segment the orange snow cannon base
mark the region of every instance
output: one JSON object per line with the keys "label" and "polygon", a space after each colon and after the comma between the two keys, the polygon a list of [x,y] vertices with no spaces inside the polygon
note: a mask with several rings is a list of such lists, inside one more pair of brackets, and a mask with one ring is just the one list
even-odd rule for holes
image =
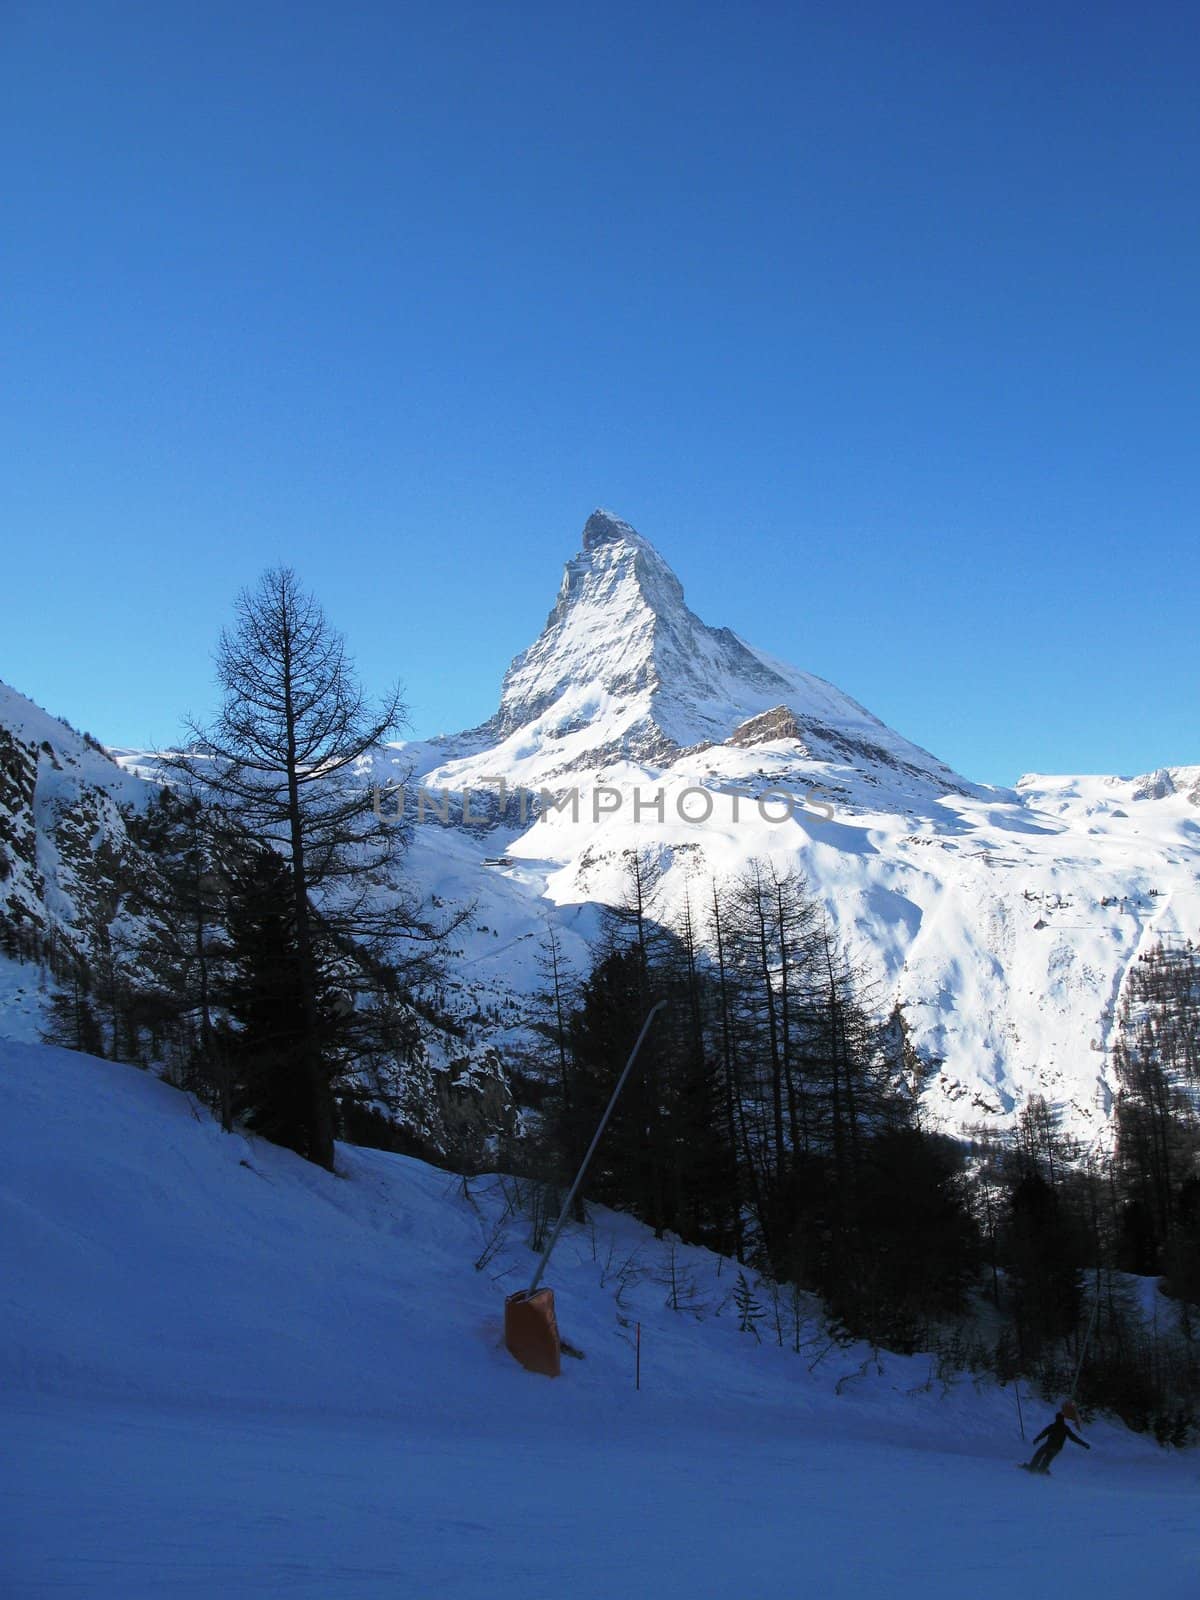
{"label": "orange snow cannon base", "polygon": [[541,1287],[532,1293],[521,1291],[509,1295],[505,1302],[505,1345],[509,1351],[527,1370],[550,1377],[558,1377],[561,1373],[561,1347],[555,1312],[553,1290]]}

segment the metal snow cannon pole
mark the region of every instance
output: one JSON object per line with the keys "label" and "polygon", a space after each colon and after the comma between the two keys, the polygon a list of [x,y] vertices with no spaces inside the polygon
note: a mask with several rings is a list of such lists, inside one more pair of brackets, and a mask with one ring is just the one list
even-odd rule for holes
{"label": "metal snow cannon pole", "polygon": [[557,1221],[528,1288],[508,1296],[505,1303],[505,1344],[510,1353],[528,1370],[552,1377],[561,1375],[561,1347],[554,1307],[553,1289],[538,1287],[553,1250],[603,1134],[656,1014],[668,1003],[661,999],[649,1011],[562,1207]]}

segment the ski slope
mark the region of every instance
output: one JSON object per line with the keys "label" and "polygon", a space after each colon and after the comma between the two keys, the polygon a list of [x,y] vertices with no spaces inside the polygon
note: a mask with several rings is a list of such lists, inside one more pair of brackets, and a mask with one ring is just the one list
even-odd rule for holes
{"label": "ski slope", "polygon": [[[769,1312],[759,1341],[736,1328],[730,1266],[697,1249],[675,1252],[694,1310],[671,1311],[664,1281],[671,1245],[611,1212],[565,1234],[551,1272],[563,1333],[587,1353],[556,1382],[529,1376],[500,1345],[502,1296],[531,1269],[525,1222],[503,1225],[498,1179],[472,1183],[398,1156],[340,1146],[337,1177],[251,1138],[224,1136],[186,1097],[136,1069],[11,1041],[0,1045],[0,1420],[5,1446],[0,1509],[0,1591],[7,1599],[278,1596],[346,1600],[423,1596],[588,1600],[616,1596],[1101,1596],[1193,1597],[1200,1581],[1195,1521],[1198,1464],[1101,1422],[1089,1429],[1090,1455],[1069,1447],[1048,1482],[1012,1470],[1023,1454],[1012,1393],[961,1379],[945,1393],[926,1360],[825,1346],[815,1321],[803,1325],[804,1355],[777,1346]],[[634,1390],[633,1323],[642,1323],[642,1389]],[[1048,1409],[1026,1397],[1026,1428],[1040,1427]]]}

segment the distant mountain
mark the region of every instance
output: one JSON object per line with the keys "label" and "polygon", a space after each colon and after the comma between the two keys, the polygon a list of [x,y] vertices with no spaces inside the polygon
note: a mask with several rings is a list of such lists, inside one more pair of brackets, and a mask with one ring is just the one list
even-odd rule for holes
{"label": "distant mountain", "polygon": [[[837,688],[701,621],[686,605],[681,583],[651,543],[610,511],[589,516],[542,634],[505,673],[497,714],[461,736],[393,746],[378,763],[381,779],[408,767],[411,783],[452,795],[460,819],[462,793],[505,780],[510,795],[503,809],[474,797],[491,826],[417,826],[413,833],[414,871],[447,894],[475,898],[488,935],[467,945],[458,973],[465,992],[509,999],[537,984],[531,949],[545,917],[555,918],[580,965],[597,906],[619,895],[623,852],[650,848],[664,870],[661,913],[703,900],[708,879],[735,872],[756,854],[801,866],[846,937],[876,975],[879,1003],[902,1005],[913,1041],[940,1063],[929,1105],[953,1126],[1013,1112],[1031,1091],[1047,1095],[1085,1135],[1103,1127],[1111,1101],[1108,1053],[1117,1002],[1128,967],[1150,943],[1200,935],[1200,766],[1135,777],[1027,777],[1012,791],[976,785],[890,728]],[[798,797],[792,818],[782,821],[779,800],[760,808],[736,796],[781,789]],[[525,819],[511,791],[520,786],[557,797],[560,805],[529,802]],[[685,819],[712,807],[704,824]]]}
{"label": "distant mountain", "polygon": [[[652,850],[662,870],[661,915],[703,906],[710,886],[759,855],[802,868],[851,948],[874,975],[876,1004],[901,1007],[914,1045],[936,1064],[928,1108],[952,1127],[1013,1113],[1030,1092],[1045,1094],[1084,1136],[1101,1134],[1112,1099],[1109,1057],[1118,1002],[1130,967],[1151,944],[1200,936],[1200,765],[1132,777],[1027,777],[1012,791],[976,785],[877,719],[838,688],[700,620],[686,605],[681,584],[652,544],[610,511],[590,516],[542,633],[504,674],[497,713],[482,726],[451,737],[384,746],[361,779],[378,783],[384,806],[406,808],[406,875],[445,905],[473,905],[472,922],[457,935],[436,1003],[460,1016],[463,1044],[433,1038],[430,1057],[444,1104],[472,1098],[473,1062],[510,1061],[522,1042],[541,975],[534,955],[548,921],[557,927],[568,961],[583,969],[602,906],[618,898],[627,851]],[[119,751],[119,763],[9,690],[0,693],[0,935],[87,945],[93,929],[128,913],[128,883],[154,873],[131,824],[154,791],[155,755]],[[7,992],[0,973],[0,1034]]]}
{"label": "distant mountain", "polygon": [[557,599],[539,638],[513,661],[503,679],[499,710],[483,727],[441,743],[446,755],[461,753],[475,759],[486,749],[504,769],[539,781],[621,758],[664,766],[682,754],[739,737],[749,743],[758,737],[748,725],[768,713],[787,717],[796,739],[811,758],[857,763],[864,776],[882,771],[917,779],[922,787],[968,793],[974,788],[931,755],[900,736],[833,685],[759,652],[727,628],[710,628],[687,607],[682,584],[657,550],[628,524],[606,510],[596,510],[584,525],[581,551],[566,564]]}

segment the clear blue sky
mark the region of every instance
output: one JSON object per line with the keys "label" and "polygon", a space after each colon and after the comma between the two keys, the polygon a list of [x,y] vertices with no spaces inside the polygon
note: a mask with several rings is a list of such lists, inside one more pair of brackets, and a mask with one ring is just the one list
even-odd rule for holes
{"label": "clear blue sky", "polygon": [[5,169],[0,295],[1,677],[114,744],[169,741],[183,711],[211,705],[211,649],[236,589],[279,560],[294,565],[349,637],[368,685],[403,679],[420,735],[471,725],[492,712],[503,667],[539,630],[587,513],[603,503],[637,525],[675,566],[699,615],[836,683],[970,776],[1007,783],[1024,770],[1134,771],[1200,759],[1200,93],[1200,14],[1192,3],[934,4],[348,4],[11,0],[0,6],[0,119]]}

